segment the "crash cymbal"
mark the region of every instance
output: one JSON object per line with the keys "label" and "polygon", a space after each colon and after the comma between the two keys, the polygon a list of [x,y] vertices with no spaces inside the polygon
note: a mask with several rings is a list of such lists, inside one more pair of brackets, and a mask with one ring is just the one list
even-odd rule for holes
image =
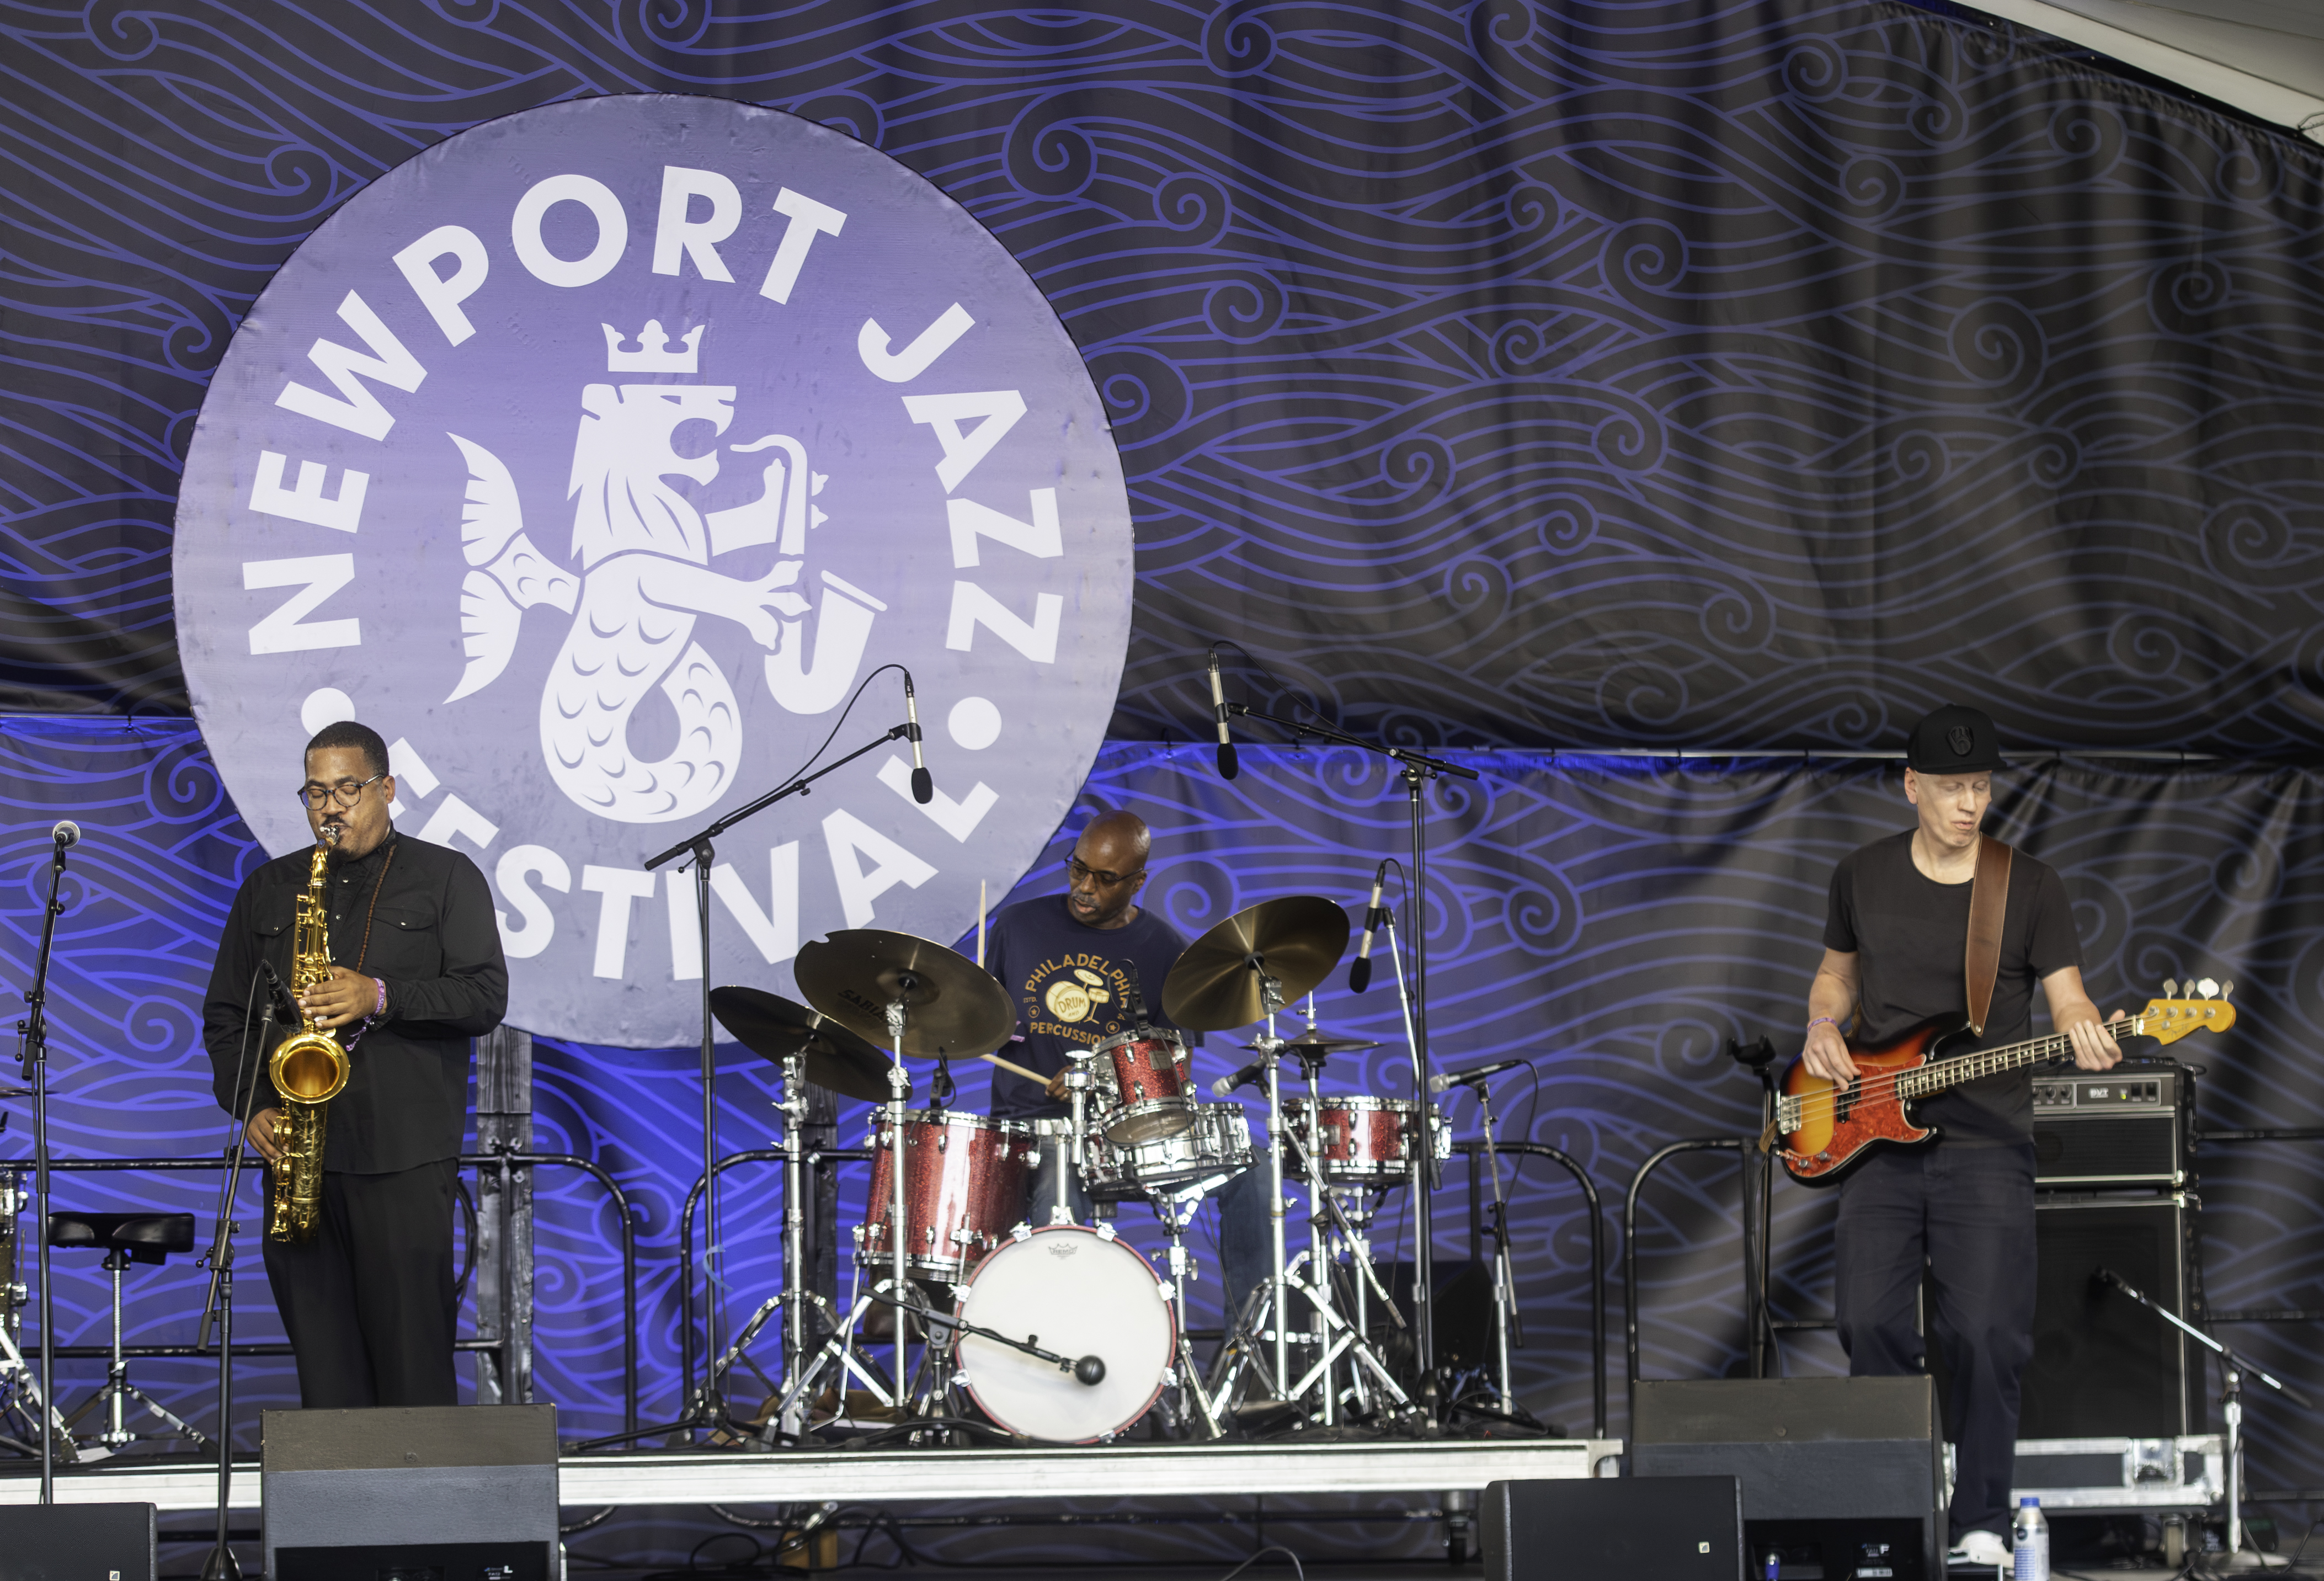
{"label": "crash cymbal", "polygon": [[[1312,1027],[1281,1045],[1283,1052],[1311,1050],[1324,1054],[1370,1049],[1381,1046],[1378,1041],[1329,1036]],[[1256,1052],[1261,1046],[1254,1042],[1240,1046]]]}
{"label": "crash cymbal", "polygon": [[1225,1031],[1254,1023],[1264,1017],[1259,966],[1279,981],[1285,1004],[1306,994],[1328,975],[1343,954],[1350,929],[1347,914],[1339,903],[1315,896],[1290,896],[1258,902],[1213,926],[1183,953],[1167,975],[1163,991],[1163,1009],[1175,1024],[1190,1031]]}
{"label": "crash cymbal", "polygon": [[715,1019],[748,1049],[779,1066],[796,1053],[803,1058],[806,1079],[844,1096],[877,1102],[889,1099],[889,1056],[831,1017],[778,995],[748,986],[724,986],[712,990],[709,998]]}
{"label": "crash cymbal", "polygon": [[816,1008],[878,1048],[889,1047],[888,1004],[900,999],[908,1015],[902,1053],[910,1058],[977,1057],[998,1049],[1015,1030],[1016,1009],[1005,989],[983,969],[950,948],[917,936],[878,929],[844,929],[801,948],[793,971],[800,990]]}

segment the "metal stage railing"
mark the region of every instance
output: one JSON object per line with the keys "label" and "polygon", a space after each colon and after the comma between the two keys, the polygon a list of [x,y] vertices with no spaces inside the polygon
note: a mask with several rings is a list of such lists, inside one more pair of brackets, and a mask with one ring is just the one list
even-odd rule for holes
{"label": "metal stage railing", "polygon": [[1747,1304],[1757,1280],[1757,1266],[1753,1253],[1754,1239],[1749,1228],[1753,1215],[1748,1181],[1750,1139],[1729,1137],[1691,1139],[1670,1143],[1649,1157],[1636,1174],[1627,1193],[1623,1227],[1625,1294],[1627,1421],[1635,1426],[1637,1385],[1640,1379],[1640,1335],[1637,1210],[1642,1189],[1655,1171],[1669,1159],[1689,1152],[1720,1151],[1735,1152],[1746,1176],[1746,1199],[1741,1207],[1746,1231],[1743,1240]]}
{"label": "metal stage railing", "polygon": [[[595,1178],[610,1195],[620,1228],[623,1267],[623,1382],[626,1428],[636,1429],[640,1407],[638,1285],[635,1222],[629,1200],[611,1174],[596,1163],[572,1154],[498,1151],[490,1153],[460,1155],[462,1167],[508,1170],[548,1165],[577,1169]],[[58,1172],[214,1171],[228,1168],[227,1159],[134,1158],[106,1160],[51,1159],[51,1169]],[[121,1353],[127,1357],[187,1358],[217,1356],[216,1345],[124,1344]],[[512,1334],[503,1332],[455,1342],[461,1352],[500,1352],[504,1377],[513,1375]],[[291,1354],[288,1344],[261,1342],[232,1346],[234,1356],[286,1356]],[[75,1359],[110,1358],[111,1345],[55,1345],[56,1356]],[[31,1159],[0,1159],[0,1169],[24,1170],[33,1167]],[[509,1255],[504,1236],[500,1254]]]}

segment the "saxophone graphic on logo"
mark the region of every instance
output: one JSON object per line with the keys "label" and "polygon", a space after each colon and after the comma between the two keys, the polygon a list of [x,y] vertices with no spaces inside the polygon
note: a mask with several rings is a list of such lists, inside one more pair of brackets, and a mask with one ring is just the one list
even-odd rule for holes
{"label": "saxophone graphic on logo", "polygon": [[[541,748],[552,780],[575,804],[614,822],[655,823],[695,816],[710,808],[733,782],[742,751],[742,718],[731,681],[693,635],[701,616],[734,620],[765,650],[764,680],[773,699],[793,714],[819,715],[838,704],[853,684],[883,602],[824,571],[808,656],[810,604],[799,590],[810,531],[825,518],[809,501],[825,485],[798,439],[779,433],[728,448],[734,455],[770,451],[758,499],[705,517],[671,479],[709,485],[720,472],[716,449],[692,458],[675,452],[670,438],[681,423],[705,420],[722,436],[733,420],[734,387],[674,384],[592,384],[584,388],[567,495],[576,503],[571,552],[578,577],[541,552],[526,535],[517,487],[508,467],[486,448],[450,432],[470,472],[461,532],[469,566],[460,594],[466,669],[447,704],[478,693],[499,678],[515,652],[524,610],[544,603],[574,616],[543,689],[540,716]],[[679,350],[652,320],[629,352],[618,329],[604,325],[608,373],[695,373],[704,327],[688,330]],[[627,744],[632,714],[658,686],[677,713],[678,742],[664,758],[643,762]],[[777,550],[770,569],[753,580],[711,569],[713,559],[770,545]]]}

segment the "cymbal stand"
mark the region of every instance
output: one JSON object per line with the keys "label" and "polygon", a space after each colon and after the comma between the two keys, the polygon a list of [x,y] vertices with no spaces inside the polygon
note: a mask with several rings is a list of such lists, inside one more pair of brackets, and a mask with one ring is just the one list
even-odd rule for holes
{"label": "cymbal stand", "polygon": [[1351,1355],[1356,1367],[1369,1367],[1384,1392],[1407,1412],[1413,1403],[1379,1356],[1367,1334],[1351,1327],[1333,1308],[1329,1293],[1330,1266],[1323,1227],[1327,1220],[1339,1229],[1359,1279],[1370,1281],[1399,1329],[1408,1327],[1395,1308],[1368,1256],[1368,1246],[1324,1178],[1319,1143],[1321,1105],[1318,1081],[1323,1055],[1300,1054],[1310,1090],[1310,1140],[1303,1142],[1295,1125],[1282,1133],[1300,1156],[1300,1165],[1309,1181],[1311,1204],[1310,1244],[1299,1260],[1308,1264],[1308,1278],[1301,1281],[1286,1269],[1284,1281],[1307,1299],[1318,1322],[1314,1338],[1321,1354],[1310,1371],[1286,1391],[1284,1398],[1295,1400],[1320,1384],[1320,1421],[1326,1426],[1335,1425],[1337,1392],[1331,1381],[1333,1367],[1342,1354]]}
{"label": "cymbal stand", "polygon": [[1191,1396],[1210,1438],[1217,1439],[1224,1433],[1194,1358],[1186,1325],[1186,1285],[1195,1278],[1195,1270],[1185,1244],[1185,1230],[1213,1184],[1207,1179],[1176,1194],[1162,1190],[1149,1190],[1146,1195],[1168,1239],[1169,1294],[1176,1315],[1176,1374],[1182,1418],[1185,1400]]}
{"label": "cymbal stand", "polygon": [[[1515,1286],[1507,1220],[1507,1198],[1496,1152],[1496,1122],[1487,1082],[1480,1080],[1471,1084],[1480,1105],[1487,1171],[1493,1194],[1486,1229],[1493,1243],[1492,1295],[1495,1335],[1496,1394],[1498,1408],[1506,1414],[1515,1414],[1510,1354],[1512,1343],[1521,1349],[1525,1343],[1521,1322],[1514,1299]],[[1425,1149],[1433,1143],[1433,1137],[1424,1136],[1417,1144]],[[1422,1125],[1425,1132],[1427,1116],[1423,1106]]]}
{"label": "cymbal stand", "polygon": [[806,1418],[814,1385],[835,1364],[840,1371],[835,1387],[839,1391],[844,1415],[845,1389],[850,1376],[859,1381],[883,1406],[899,1410],[901,1395],[891,1395],[879,1376],[872,1358],[855,1343],[854,1335],[880,1292],[893,1288],[885,1280],[872,1292],[863,1293],[855,1300],[844,1322],[838,1321],[820,1294],[809,1293],[808,1301],[823,1312],[833,1331],[783,1394],[762,1433],[760,1443],[770,1447],[777,1422]]}
{"label": "cymbal stand", "polygon": [[[888,1077],[890,1093],[888,1105],[891,1173],[890,1241],[892,1289],[899,1294],[908,1288],[906,1245],[908,1228],[906,1208],[906,1178],[908,1157],[904,1127],[905,1104],[909,1086],[901,1048],[907,1025],[906,999],[919,985],[917,977],[908,972],[900,974],[895,996],[886,1005],[885,1015],[891,1043],[892,1059]],[[908,1395],[907,1354],[908,1332],[901,1309],[897,1309],[893,1324],[895,1402],[899,1410]]]}
{"label": "cymbal stand", "polygon": [[1248,965],[1259,976],[1267,1030],[1258,1050],[1266,1065],[1266,1086],[1270,1143],[1268,1151],[1270,1190],[1268,1204],[1271,1262],[1268,1305],[1272,1323],[1272,1376],[1269,1381],[1275,1400],[1288,1402],[1291,1399],[1286,1265],[1288,1261],[1282,1148],[1273,1140],[1286,1133],[1280,1087],[1280,1051],[1283,1046],[1276,1032],[1275,1015],[1286,1003],[1280,980],[1266,972],[1261,958],[1253,955]]}
{"label": "cymbal stand", "polygon": [[[784,1118],[784,1212],[782,1286],[780,1298],[784,1304],[781,1379],[786,1390],[800,1374],[806,1356],[807,1304],[802,1298],[808,1286],[804,1244],[807,1173],[804,1159],[804,1122],[808,1102],[802,1054],[794,1051],[783,1060],[783,1096],[779,1105]],[[770,1423],[795,1438],[803,1432],[804,1419],[781,1420],[770,1415]]]}

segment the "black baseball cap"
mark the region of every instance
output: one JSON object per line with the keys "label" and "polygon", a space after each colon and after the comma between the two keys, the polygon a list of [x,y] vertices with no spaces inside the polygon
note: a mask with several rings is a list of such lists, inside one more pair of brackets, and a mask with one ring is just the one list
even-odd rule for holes
{"label": "black baseball cap", "polygon": [[1909,739],[1907,759],[1910,767],[1920,773],[1962,773],[1988,772],[2005,767],[1996,726],[1987,714],[1969,706],[1948,704],[1931,712],[1914,725]]}

